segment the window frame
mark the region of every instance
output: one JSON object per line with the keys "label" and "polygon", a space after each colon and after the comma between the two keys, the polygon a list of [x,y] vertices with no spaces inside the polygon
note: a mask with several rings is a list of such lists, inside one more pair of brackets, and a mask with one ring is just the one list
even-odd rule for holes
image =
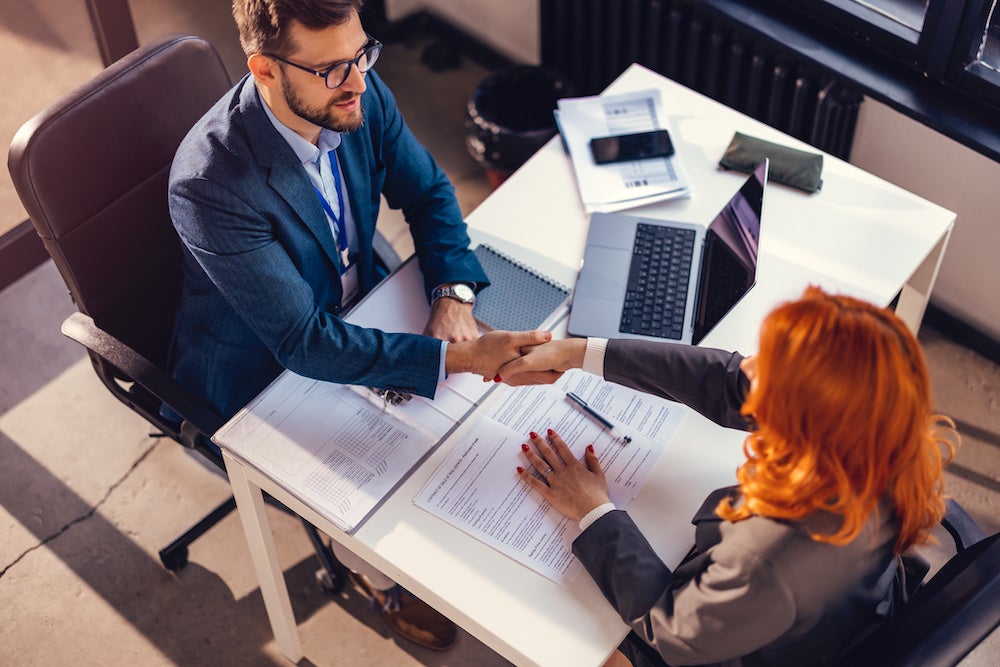
{"label": "window frame", "polygon": [[932,81],[945,85],[970,96],[979,98],[1000,107],[1000,74],[976,61],[979,44],[989,16],[992,0],[929,0],[921,30],[917,31],[851,0],[771,0],[785,11],[794,13],[810,30],[818,33],[837,34],[849,39],[859,48],[904,65],[922,74]]}
{"label": "window frame", "polygon": [[966,11],[958,28],[954,43],[953,54],[947,70],[947,79],[960,89],[1000,107],[1000,72],[983,65],[977,58],[980,43],[988,22],[993,0],[966,0],[965,7]]}

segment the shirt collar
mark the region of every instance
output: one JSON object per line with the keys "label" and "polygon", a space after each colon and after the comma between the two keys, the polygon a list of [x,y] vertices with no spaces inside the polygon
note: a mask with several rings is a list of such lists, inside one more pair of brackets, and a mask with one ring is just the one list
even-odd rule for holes
{"label": "shirt collar", "polygon": [[261,96],[258,88],[257,93],[268,118],[277,131],[285,140],[302,164],[314,163],[323,155],[339,147],[341,140],[341,133],[324,128],[321,131],[318,142],[318,146],[314,145],[299,135],[279,120],[274,114],[265,100]]}

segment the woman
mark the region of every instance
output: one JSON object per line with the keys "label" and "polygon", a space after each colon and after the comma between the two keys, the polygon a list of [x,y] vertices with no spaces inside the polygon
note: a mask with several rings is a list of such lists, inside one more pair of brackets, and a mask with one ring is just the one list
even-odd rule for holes
{"label": "woman", "polygon": [[577,556],[633,631],[608,664],[661,665],[821,665],[829,662],[885,619],[907,595],[901,554],[925,541],[943,514],[942,465],[954,452],[951,421],[932,414],[928,374],[917,342],[896,315],[858,300],[809,288],[799,300],[779,306],[763,321],[757,357],[686,346],[631,340],[570,339],[545,343],[499,371],[510,384],[550,382],[572,367],[602,374],[606,379],[686,404],[721,425],[749,429],[736,487],[713,492],[695,516],[695,549],[674,572],[658,558],[628,515],[609,504],[607,485],[592,447],[579,462],[555,431],[523,448],[529,464],[544,475],[543,481],[521,467],[518,474],[558,511],[579,522],[583,532],[572,545]]}

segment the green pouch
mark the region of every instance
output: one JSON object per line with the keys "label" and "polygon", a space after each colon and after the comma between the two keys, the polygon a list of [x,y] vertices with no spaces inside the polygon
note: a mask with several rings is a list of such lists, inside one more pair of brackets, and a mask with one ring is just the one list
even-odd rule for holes
{"label": "green pouch", "polygon": [[750,174],[764,158],[769,158],[769,180],[812,193],[820,189],[822,185],[821,175],[824,158],[821,154],[806,152],[740,133],[736,132],[719,163],[720,167]]}

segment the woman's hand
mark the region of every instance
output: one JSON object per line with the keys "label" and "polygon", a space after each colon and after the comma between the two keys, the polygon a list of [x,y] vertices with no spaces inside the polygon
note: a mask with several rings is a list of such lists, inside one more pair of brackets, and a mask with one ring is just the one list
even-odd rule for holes
{"label": "woman's hand", "polygon": [[526,444],[522,446],[525,457],[543,479],[539,479],[529,470],[519,467],[518,475],[524,480],[558,511],[574,521],[578,521],[591,510],[610,501],[606,478],[591,444],[587,446],[583,462],[576,459],[562,438],[555,431],[548,429],[548,442],[535,433],[531,433],[531,443],[534,449]]}
{"label": "woman's hand", "polygon": [[555,340],[523,350],[524,355],[507,363],[498,371],[503,382],[516,386],[521,385],[552,384],[567,370],[582,367],[587,345],[587,338],[572,338],[561,340]]}

